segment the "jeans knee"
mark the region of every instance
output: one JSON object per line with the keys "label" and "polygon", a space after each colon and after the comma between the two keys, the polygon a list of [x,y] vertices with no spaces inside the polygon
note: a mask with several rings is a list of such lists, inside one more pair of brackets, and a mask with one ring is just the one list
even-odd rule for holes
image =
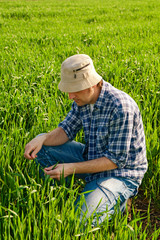
{"label": "jeans knee", "polygon": [[47,134],[45,133],[42,133],[38,134],[35,138],[42,135]]}
{"label": "jeans knee", "polygon": [[37,154],[37,159],[43,156],[46,157],[47,153],[46,155],[45,146],[43,144],[42,146],[38,153]]}

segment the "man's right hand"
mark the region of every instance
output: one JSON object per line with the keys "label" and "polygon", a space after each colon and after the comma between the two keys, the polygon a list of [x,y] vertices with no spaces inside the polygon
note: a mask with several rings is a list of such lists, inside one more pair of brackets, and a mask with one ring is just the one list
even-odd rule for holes
{"label": "man's right hand", "polygon": [[57,128],[50,132],[42,134],[33,139],[25,146],[25,150],[24,157],[30,160],[36,158],[38,153],[42,147],[42,145],[53,146],[60,145],[66,143],[69,139],[67,135],[64,130],[60,127]]}
{"label": "man's right hand", "polygon": [[45,140],[45,134],[41,135],[33,139],[27,144],[26,144],[25,148],[24,157],[27,159],[31,160],[37,157],[37,153],[39,152],[42,147],[43,143]]}

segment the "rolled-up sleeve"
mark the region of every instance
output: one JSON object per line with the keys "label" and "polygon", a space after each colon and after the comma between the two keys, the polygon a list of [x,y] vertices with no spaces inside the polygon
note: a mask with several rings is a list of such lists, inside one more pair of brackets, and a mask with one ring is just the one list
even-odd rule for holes
{"label": "rolled-up sleeve", "polygon": [[132,113],[130,112],[121,112],[117,113],[114,113],[113,117],[110,122],[109,126],[108,137],[107,135],[108,141],[108,143],[104,152],[103,155],[115,163],[118,167],[119,168],[124,168],[127,160],[130,149],[133,129],[133,124],[134,118]]}
{"label": "rolled-up sleeve", "polygon": [[75,102],[72,105],[72,107],[70,111],[67,115],[65,119],[60,123],[59,123],[58,127],[61,127],[65,132],[70,140],[73,140],[76,136],[76,135],[81,128],[82,128],[82,124],[79,111],[77,106]]}

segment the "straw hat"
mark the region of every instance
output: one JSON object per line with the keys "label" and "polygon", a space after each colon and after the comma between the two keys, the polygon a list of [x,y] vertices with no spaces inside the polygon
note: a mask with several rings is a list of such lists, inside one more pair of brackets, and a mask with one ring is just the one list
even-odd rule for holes
{"label": "straw hat", "polygon": [[78,54],[72,56],[68,58],[62,63],[61,68],[61,80],[58,86],[61,91],[70,93],[73,92],[77,92],[91,87],[95,85],[102,80],[102,78],[95,70],[92,60],[88,55],[82,54]]}

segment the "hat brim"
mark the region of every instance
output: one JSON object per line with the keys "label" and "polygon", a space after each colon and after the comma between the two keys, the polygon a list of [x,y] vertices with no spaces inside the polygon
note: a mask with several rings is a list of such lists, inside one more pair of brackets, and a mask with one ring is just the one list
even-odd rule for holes
{"label": "hat brim", "polygon": [[75,82],[71,81],[72,82],[67,81],[67,82],[61,80],[58,86],[59,89],[63,92],[68,92],[68,93],[81,91],[89,88],[99,83],[102,79],[102,77],[97,73],[95,74],[94,72],[94,75],[90,75],[88,79],[87,78],[87,82],[86,79],[80,79],[80,80]]}

